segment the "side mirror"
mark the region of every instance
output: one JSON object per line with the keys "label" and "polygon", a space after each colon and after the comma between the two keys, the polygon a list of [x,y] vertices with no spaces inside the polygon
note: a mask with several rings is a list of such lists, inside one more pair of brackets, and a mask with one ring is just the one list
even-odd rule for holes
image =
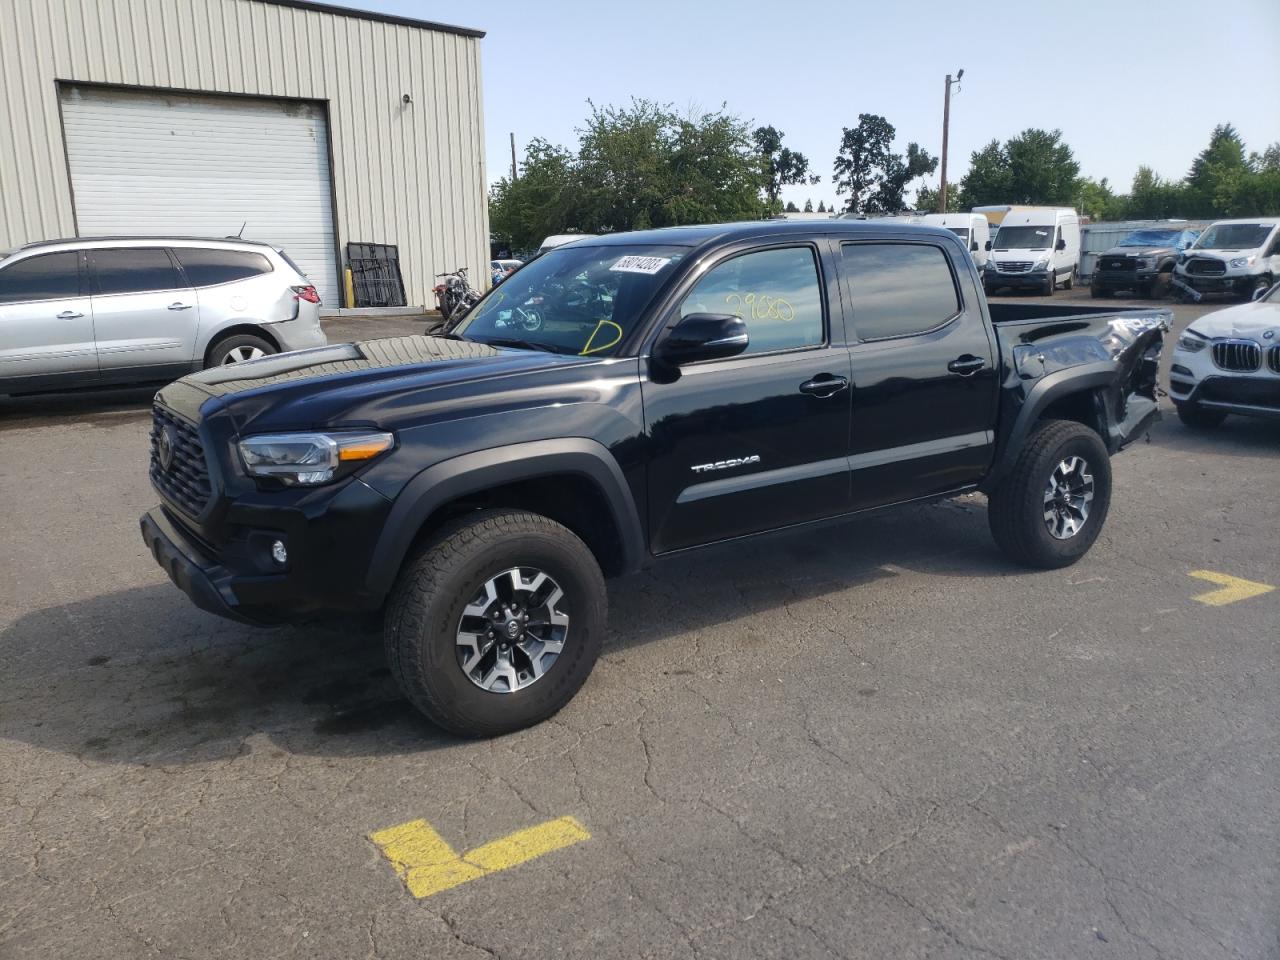
{"label": "side mirror", "polygon": [[985,250],[989,252],[992,248],[992,241],[988,239],[985,243]]}
{"label": "side mirror", "polygon": [[727,358],[743,353],[749,343],[747,325],[741,317],[727,314],[695,313],[684,316],[657,346],[655,352],[656,357],[675,366],[708,360]]}
{"label": "side mirror", "polygon": [[1055,250],[1059,251],[1063,251],[1067,249],[1067,244],[1064,238],[1059,238],[1055,246]]}

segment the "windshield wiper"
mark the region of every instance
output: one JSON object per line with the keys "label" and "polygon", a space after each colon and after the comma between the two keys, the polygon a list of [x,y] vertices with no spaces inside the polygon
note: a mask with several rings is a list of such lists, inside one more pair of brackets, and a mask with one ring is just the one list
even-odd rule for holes
{"label": "windshield wiper", "polygon": [[560,354],[564,352],[552,345],[515,338],[498,337],[482,339],[476,338],[475,342],[496,346],[503,346],[524,349],[529,349],[556,354]]}

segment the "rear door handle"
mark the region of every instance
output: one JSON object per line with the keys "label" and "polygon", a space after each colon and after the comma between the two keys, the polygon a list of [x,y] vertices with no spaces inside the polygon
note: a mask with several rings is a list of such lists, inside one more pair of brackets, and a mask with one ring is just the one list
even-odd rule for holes
{"label": "rear door handle", "polygon": [[827,374],[821,374],[801,384],[799,388],[801,392],[818,397],[828,397],[848,388],[848,378]]}
{"label": "rear door handle", "polygon": [[947,368],[950,372],[965,376],[970,376],[982,370],[986,365],[986,361],[982,358],[966,354],[949,362]]}
{"label": "rear door handle", "polygon": [[65,319],[63,320],[75,319],[83,317],[83,313],[69,310],[67,310],[56,315],[58,319]]}
{"label": "rear door handle", "polygon": [[176,311],[190,309],[192,305],[179,302],[174,302],[168,306],[168,309]]}

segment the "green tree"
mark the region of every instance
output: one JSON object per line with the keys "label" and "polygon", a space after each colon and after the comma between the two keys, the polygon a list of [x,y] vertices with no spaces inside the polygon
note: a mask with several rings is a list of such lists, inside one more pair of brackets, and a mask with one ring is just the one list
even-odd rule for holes
{"label": "green tree", "polygon": [[824,213],[828,212],[824,201],[820,201],[817,211],[819,213]]}
{"label": "green tree", "polygon": [[784,208],[784,212],[791,213],[796,213],[801,212],[794,202],[795,201],[788,201]]}
{"label": "green tree", "polygon": [[803,212],[808,213],[814,212],[814,210],[811,199],[806,199],[803,209]]}
{"label": "green tree", "polygon": [[1061,130],[1047,131],[1031,128],[1001,144],[996,139],[971,155],[970,168],[960,184],[960,198],[965,208],[981,205],[1004,204],[1069,205],[1076,202],[1079,191],[1079,166],[1070,147],[1063,141]]}
{"label": "green tree", "polygon": [[765,181],[765,195],[771,209],[776,209],[779,203],[781,189],[785,186],[805,184],[813,185],[819,182],[820,177],[809,173],[809,162],[804,155],[783,146],[784,134],[771,126],[762,126],[753,131],[752,138],[760,155]]}
{"label": "green tree", "polygon": [[903,195],[910,182],[936,169],[938,161],[915,143],[908,143],[905,157],[891,150],[897,129],[882,116],[862,113],[855,128],[843,128],[840,148],[834,162],[836,193],[849,193],[846,212],[894,213],[903,208]]}
{"label": "green tree", "polygon": [[492,186],[489,201],[491,229],[495,235],[509,241],[514,250],[536,247],[542,238],[552,233],[586,230],[574,155],[563,149],[536,138],[527,147],[519,179],[514,182],[504,177]]}
{"label": "green tree", "polygon": [[1253,212],[1243,201],[1248,194],[1249,181],[1254,172],[1245,153],[1245,145],[1232,124],[1220,124],[1212,131],[1209,144],[1194,160],[1185,181],[1189,194],[1188,200],[1196,216],[1227,216],[1248,215]]}
{"label": "green tree", "polygon": [[954,195],[961,209],[969,209],[975,206],[1008,203],[1011,185],[1007,154],[998,140],[992,140],[979,150],[971,153],[969,170],[959,183],[950,187],[948,201]]}
{"label": "green tree", "polygon": [[[923,213],[931,213],[938,212],[940,197],[940,184],[936,186],[924,184],[917,191],[915,202],[915,211]],[[957,184],[949,184],[948,191],[946,212],[950,213],[963,211],[967,209],[963,204],[963,198]]]}
{"label": "green tree", "polygon": [[1077,195],[1072,204],[1080,213],[1085,214],[1095,221],[1124,219],[1127,211],[1127,198],[1116,195],[1110,186],[1106,177],[1098,181],[1088,178],[1081,178],[1078,182]]}

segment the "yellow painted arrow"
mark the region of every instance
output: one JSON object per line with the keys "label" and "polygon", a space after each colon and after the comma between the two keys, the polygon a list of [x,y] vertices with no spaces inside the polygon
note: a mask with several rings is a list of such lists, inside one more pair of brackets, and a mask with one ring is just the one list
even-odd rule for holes
{"label": "yellow painted arrow", "polygon": [[590,839],[590,834],[575,818],[567,816],[516,832],[460,855],[424,820],[417,820],[372,833],[369,837],[380,849],[415,898],[424,898],[475,879],[513,867],[550,852]]}
{"label": "yellow painted arrow", "polygon": [[1273,586],[1260,583],[1209,570],[1189,571],[1190,576],[1220,585],[1221,588],[1195,595],[1192,599],[1208,605],[1221,606],[1269,593],[1277,588]]}

